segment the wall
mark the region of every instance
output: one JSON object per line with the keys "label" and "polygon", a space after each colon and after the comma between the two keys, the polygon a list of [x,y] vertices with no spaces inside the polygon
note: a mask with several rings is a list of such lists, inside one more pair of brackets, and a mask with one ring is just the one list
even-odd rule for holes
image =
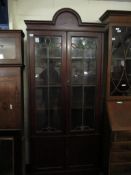
{"label": "wall", "polygon": [[[109,9],[109,10],[113,9],[114,10],[131,10],[131,2],[114,1],[108,0],[110,1],[94,0],[8,0],[9,6],[9,23],[10,29],[21,29],[24,31],[25,35],[25,59],[24,64],[26,65],[27,60],[26,53],[26,27],[24,23],[24,20],[52,20],[52,18],[55,12],[60,9],[65,7],[74,9],[75,11],[79,13],[83,22],[99,22],[99,18],[105,11]],[[28,96],[27,71],[25,71],[29,68],[25,65],[24,78],[24,87],[25,115],[25,121],[26,149],[26,162],[28,162],[28,111],[28,103],[27,105],[28,100]]]}
{"label": "wall", "polygon": [[9,12],[10,28],[17,29],[23,29],[24,32],[26,27],[25,28],[24,20],[51,20],[55,12],[61,8],[67,7],[76,10],[79,14],[80,15],[83,22],[99,22],[99,18],[107,9],[122,10],[131,10],[131,2],[114,1],[108,0],[109,1],[95,0],[8,0],[9,4]]}

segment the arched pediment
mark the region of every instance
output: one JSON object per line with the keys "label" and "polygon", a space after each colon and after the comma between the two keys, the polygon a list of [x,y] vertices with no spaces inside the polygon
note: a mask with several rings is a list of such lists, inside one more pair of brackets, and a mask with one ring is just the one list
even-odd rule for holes
{"label": "arched pediment", "polygon": [[99,31],[103,30],[103,26],[102,24],[94,23],[86,23],[81,21],[81,18],[78,13],[74,10],[70,8],[63,8],[59,10],[54,14],[54,15],[51,21],[45,21],[47,20],[42,21],[38,20],[25,20],[25,24],[27,25],[27,29],[28,31],[31,30],[62,30],[67,31],[71,30],[82,31],[80,30],[87,31]]}
{"label": "arched pediment", "polygon": [[72,9],[68,8],[64,8],[59,10],[54,14],[54,15],[52,20],[54,24],[61,26],[67,27],[72,26],[77,26],[81,24],[82,22],[80,17],[78,13]]}

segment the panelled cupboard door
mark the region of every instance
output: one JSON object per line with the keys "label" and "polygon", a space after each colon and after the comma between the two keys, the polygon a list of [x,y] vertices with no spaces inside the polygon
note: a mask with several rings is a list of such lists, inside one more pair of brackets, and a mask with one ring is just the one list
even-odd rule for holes
{"label": "panelled cupboard door", "polygon": [[19,67],[1,67],[0,70],[0,129],[20,129],[22,124],[21,113],[21,82],[20,77],[21,71]]}

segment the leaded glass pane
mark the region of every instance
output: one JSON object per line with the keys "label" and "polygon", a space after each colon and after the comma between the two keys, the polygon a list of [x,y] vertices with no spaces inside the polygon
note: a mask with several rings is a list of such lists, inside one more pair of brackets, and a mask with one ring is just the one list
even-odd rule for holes
{"label": "leaded glass pane", "polygon": [[61,121],[62,122],[61,116],[62,112],[61,104],[61,63],[62,59],[61,52],[61,37],[53,36],[43,36],[41,37],[36,37],[35,40],[35,80],[36,90],[35,92],[36,98],[35,102],[36,106],[36,110],[37,122],[36,120],[38,130],[49,132],[52,131],[57,131],[62,129]]}
{"label": "leaded glass pane", "polygon": [[95,104],[94,102],[96,89],[96,56],[97,42],[96,38],[86,37],[72,37],[71,48],[71,73],[72,71],[71,78],[71,95],[72,93],[71,99],[72,97],[71,104],[71,130],[83,131],[87,130],[91,130],[94,128],[95,118],[94,110]]}
{"label": "leaded glass pane", "polygon": [[110,95],[113,96],[127,96],[131,95],[131,27],[121,26],[116,26],[112,27],[112,53],[111,72],[111,76],[110,91]]}

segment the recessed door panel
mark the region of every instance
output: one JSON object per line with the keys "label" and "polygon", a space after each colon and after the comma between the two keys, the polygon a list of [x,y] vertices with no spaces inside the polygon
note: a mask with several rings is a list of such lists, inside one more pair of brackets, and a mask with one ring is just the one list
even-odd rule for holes
{"label": "recessed door panel", "polygon": [[11,138],[5,137],[0,137],[0,174],[5,175],[14,175],[14,167],[15,163],[14,159],[15,161],[14,154],[14,139],[10,137]]}
{"label": "recessed door panel", "polygon": [[20,68],[0,68],[0,117],[0,129],[15,129],[20,128],[22,127],[21,118],[21,97],[20,90],[21,86],[20,75]]}
{"label": "recessed door panel", "polygon": [[32,160],[31,161],[34,165],[34,169],[45,169],[49,168],[53,170],[54,169],[62,169],[65,163],[65,141],[64,137],[52,137],[44,136],[46,137],[41,137],[33,138],[31,139],[31,143],[32,145],[31,150],[33,154],[30,156],[32,156]]}
{"label": "recessed door panel", "polygon": [[96,167],[98,164],[100,149],[99,135],[86,135],[82,136],[82,135],[80,136],[70,136],[68,139],[68,159],[67,163],[69,167],[75,167],[77,168],[89,166],[90,167]]}

